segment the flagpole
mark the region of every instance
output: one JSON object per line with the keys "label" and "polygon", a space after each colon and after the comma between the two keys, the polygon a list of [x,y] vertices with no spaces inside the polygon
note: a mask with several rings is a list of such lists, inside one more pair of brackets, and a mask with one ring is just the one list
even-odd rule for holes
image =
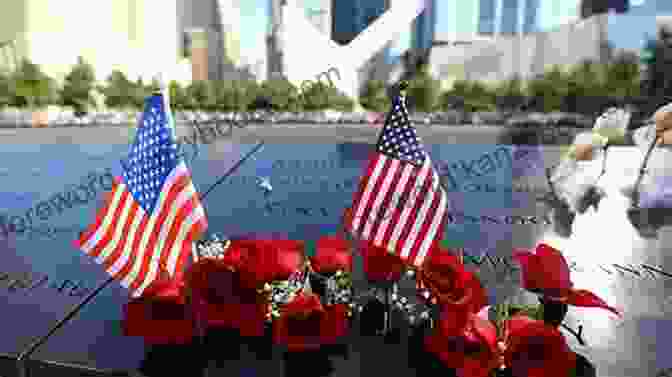
{"label": "flagpole", "polygon": [[[28,377],[27,361],[34,352],[47,341],[59,330],[80,312],[82,308],[94,299],[98,294],[116,279],[111,276],[91,292],[80,302],[76,305],[48,331],[48,333],[36,339],[26,348],[21,352],[17,358],[17,371],[19,377]],[[172,115],[170,111],[166,87],[160,74],[157,76],[160,86],[155,94],[161,94],[163,98],[165,108],[174,137],[175,132],[174,127],[174,122],[172,122]]]}
{"label": "flagpole", "polygon": [[115,280],[115,278],[111,276],[90,293],[79,303],[74,307],[60,320],[50,329],[48,333],[34,340],[17,358],[18,377],[28,377],[26,362],[30,356],[52,336],[76,315],[80,312],[82,308],[95,298],[98,294]]}

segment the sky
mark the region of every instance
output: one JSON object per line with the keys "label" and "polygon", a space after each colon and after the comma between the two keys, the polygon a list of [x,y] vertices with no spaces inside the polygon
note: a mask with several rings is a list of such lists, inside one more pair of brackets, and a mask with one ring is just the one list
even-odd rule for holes
{"label": "sky", "polygon": [[[655,21],[653,16],[656,12],[654,0],[630,0],[633,8],[627,16],[610,17],[609,36],[617,46],[634,49],[641,47],[645,31],[655,35]],[[241,2],[241,53],[246,59],[248,63],[253,63],[264,56],[266,52],[265,37],[268,31],[268,23],[270,15],[269,6],[269,0],[247,0]],[[456,35],[471,34],[475,29],[479,0],[438,0],[437,5],[437,34],[444,35]],[[578,14],[578,0],[541,0],[539,19],[541,30],[551,29],[574,20]],[[317,6],[321,0],[300,0],[306,8]],[[399,46],[407,46],[410,34],[406,33],[401,36]]]}

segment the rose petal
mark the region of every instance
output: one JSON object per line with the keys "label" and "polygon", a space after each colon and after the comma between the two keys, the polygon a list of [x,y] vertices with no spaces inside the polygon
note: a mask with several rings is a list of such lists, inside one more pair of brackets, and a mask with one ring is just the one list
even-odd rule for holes
{"label": "rose petal", "polygon": [[610,306],[603,300],[593,293],[588,290],[580,289],[572,289],[569,295],[566,299],[566,304],[579,307],[595,307],[604,309],[609,311],[617,315],[617,316],[621,316],[621,313],[616,309]]}
{"label": "rose petal", "polygon": [[316,253],[311,259],[311,264],[316,271],[322,273],[333,272],[340,270],[350,271],[352,268],[352,254],[350,251],[350,244],[346,239],[336,236],[329,236],[318,239],[316,243]]}

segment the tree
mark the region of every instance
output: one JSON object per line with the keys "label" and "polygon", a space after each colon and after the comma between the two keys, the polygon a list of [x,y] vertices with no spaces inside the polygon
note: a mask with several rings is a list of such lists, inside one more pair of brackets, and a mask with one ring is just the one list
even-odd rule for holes
{"label": "tree", "polygon": [[616,55],[613,60],[607,65],[605,75],[605,91],[611,95],[623,98],[635,97],[640,95],[640,82],[641,80],[638,56],[632,53],[623,52]]}
{"label": "tree", "polygon": [[603,104],[603,100],[606,94],[604,89],[604,85],[606,74],[605,66],[589,61],[584,61],[572,68],[568,74],[564,75],[564,79],[556,75],[558,84],[564,80],[564,85],[559,85],[560,89],[557,94],[562,96],[564,93],[564,101],[562,101],[561,109],[568,112],[591,113],[602,110]]}
{"label": "tree", "polygon": [[559,66],[554,66],[553,68],[542,75],[530,81],[528,87],[528,94],[536,102],[534,107],[536,111],[550,112],[560,110],[563,104],[563,99],[567,94],[569,90],[567,77],[565,73],[561,70]]}
{"label": "tree", "polygon": [[16,90],[17,104],[22,105],[26,105],[31,108],[44,106],[52,104],[58,103],[58,94],[55,81],[42,72],[39,66],[26,59],[24,59],[19,68],[14,74],[14,81],[16,85]]}
{"label": "tree", "polygon": [[89,106],[95,105],[92,94],[95,84],[95,75],[93,67],[89,64],[80,56],[69,74],[65,78],[62,93],[62,101],[64,106],[72,106],[77,114],[82,114],[87,112]]}
{"label": "tree", "polygon": [[271,107],[276,111],[286,112],[289,111],[298,110],[298,97],[299,93],[298,88],[286,79],[282,78],[283,79],[273,79],[265,81],[261,86],[260,90],[263,95],[269,98],[271,103]]}
{"label": "tree", "polygon": [[440,83],[432,78],[428,70],[429,66],[427,65],[423,65],[414,77],[410,80],[409,85],[408,92],[411,99],[410,104],[413,109],[420,112],[430,112],[436,109],[438,103],[440,88]]}
{"label": "tree", "polygon": [[329,90],[329,86],[321,81],[313,81],[307,85],[303,86],[301,94],[302,99],[303,109],[307,111],[317,111],[326,110],[329,106],[329,99],[330,95]]}
{"label": "tree", "polygon": [[486,85],[477,81],[456,80],[451,90],[442,95],[441,104],[442,108],[449,108],[456,103],[467,112],[490,111],[495,111],[495,93],[489,89]]}
{"label": "tree", "polygon": [[0,109],[11,105],[14,103],[15,91],[15,84],[11,76],[0,72]]}
{"label": "tree", "polygon": [[657,40],[649,41],[647,48],[653,51],[650,57],[647,57],[646,64],[647,77],[644,89],[644,93],[652,99],[651,103],[651,107],[655,108],[665,102],[669,102],[667,98],[672,97],[672,30],[662,27],[659,31]]}
{"label": "tree", "polygon": [[199,80],[193,82],[187,86],[186,91],[187,102],[186,103],[186,109],[194,111],[204,109],[209,106],[214,102],[214,94],[211,85],[206,81]]}
{"label": "tree", "polygon": [[152,85],[145,85],[142,78],[138,78],[135,83],[131,83],[130,88],[131,104],[133,108],[138,109],[143,109],[146,98],[152,94]]}
{"label": "tree", "polygon": [[371,111],[383,112],[390,107],[390,100],[386,92],[386,87],[384,82],[380,80],[368,80],[365,85],[360,96],[360,104],[365,108]]}
{"label": "tree", "polygon": [[257,96],[260,92],[259,87],[256,81],[246,80],[234,80],[233,83],[233,99],[232,103],[234,112],[243,112],[247,111]]}
{"label": "tree", "polygon": [[514,75],[512,78],[501,83],[495,88],[495,101],[498,106],[505,109],[516,109],[523,105],[524,101],[524,93],[522,80],[519,75]]}
{"label": "tree", "polygon": [[337,111],[347,112],[351,111],[354,107],[354,101],[346,95],[340,92],[339,92],[337,88],[333,86],[329,86],[327,90],[328,96],[327,102],[329,108]]}
{"label": "tree", "polygon": [[184,89],[179,83],[175,81],[171,81],[169,84],[169,93],[170,97],[171,107],[174,110],[180,111],[185,109],[185,106],[187,102],[187,97]]}
{"label": "tree", "polygon": [[106,80],[106,85],[100,88],[100,91],[105,95],[105,105],[110,108],[121,109],[128,108],[134,106],[133,100],[135,89],[135,84],[130,81],[122,71],[114,70]]}

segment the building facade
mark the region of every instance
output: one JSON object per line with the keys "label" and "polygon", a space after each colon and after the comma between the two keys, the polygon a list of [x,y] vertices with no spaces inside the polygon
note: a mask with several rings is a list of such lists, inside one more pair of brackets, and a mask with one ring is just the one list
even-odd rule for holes
{"label": "building facade", "polygon": [[[242,66],[242,62],[240,42],[241,25],[240,8],[240,0],[177,0],[179,9],[178,14],[178,21],[182,44],[181,49],[184,55],[190,56],[195,66],[206,71],[205,78],[203,73],[194,74],[193,79],[231,80],[239,79]],[[191,49],[196,41],[190,40],[197,35],[199,39],[198,43],[201,50],[195,51],[195,55],[191,55]]]}
{"label": "building facade", "polygon": [[599,15],[580,22],[564,25],[551,30],[524,35],[512,36],[500,35],[495,37],[490,41],[484,40],[461,46],[433,47],[430,59],[432,70],[448,87],[456,80],[476,80],[488,82],[497,82],[509,79],[515,75],[528,79],[543,73],[555,65],[567,68],[584,60],[600,61],[604,44],[610,32],[604,29],[606,15]]}
{"label": "building facade", "polygon": [[535,32],[539,30],[539,22],[540,0],[479,0],[479,4],[478,33],[485,36],[525,34]]}
{"label": "building facade", "polygon": [[437,10],[436,6],[437,0],[428,0],[426,3],[426,7],[424,10],[412,24],[411,48],[423,50],[431,48],[435,35],[437,19]]}
{"label": "building facade", "polygon": [[497,7],[496,0],[479,0],[478,33],[482,35],[494,35],[496,31],[496,13]]}
{"label": "building facade", "polygon": [[389,0],[340,0],[332,2],[332,39],[341,44],[346,44],[355,39],[357,35],[372,23],[389,8]]}
{"label": "building facade", "polygon": [[80,56],[94,67],[97,79],[104,80],[114,70],[120,70],[132,79],[142,78],[150,79],[160,73],[165,77],[183,81],[184,62],[181,55],[176,0],[148,0],[144,1],[126,0],[102,0],[94,2],[82,0],[72,0],[65,3],[43,0],[14,0],[3,4],[0,14],[0,43],[9,42],[11,59],[0,60],[0,64],[9,60],[26,58],[41,66],[43,71],[57,80],[62,80]]}

